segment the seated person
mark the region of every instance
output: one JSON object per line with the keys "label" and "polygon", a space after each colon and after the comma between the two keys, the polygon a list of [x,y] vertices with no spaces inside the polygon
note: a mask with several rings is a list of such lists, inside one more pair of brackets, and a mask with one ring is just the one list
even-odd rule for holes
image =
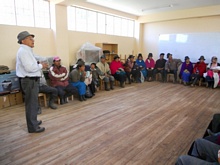
{"label": "seated person", "polygon": [[220,162],[219,160],[218,162],[218,154],[220,149],[220,145],[216,144],[205,139],[198,139],[194,142],[192,150],[191,155],[187,155],[181,156],[179,157],[176,163],[176,165],[212,165],[219,164]]}
{"label": "seated person", "polygon": [[219,69],[217,69],[220,65],[217,61],[218,60],[216,56],[213,56],[211,60],[211,62],[207,67],[207,73],[205,73],[205,78],[207,83],[207,87],[209,87],[213,88],[217,87],[217,86],[219,82]]}
{"label": "seated person", "polygon": [[193,65],[190,61],[190,58],[187,56],[185,56],[185,62],[182,63],[181,69],[179,75],[180,79],[182,79],[185,86],[186,85],[190,82],[190,77],[192,73],[193,69]]}
{"label": "seated person", "polygon": [[140,81],[138,80],[140,77],[140,70],[139,70],[137,65],[136,64],[134,60],[134,56],[133,55],[129,55],[128,59],[126,61],[125,65],[125,69],[124,69],[126,73],[127,77],[129,81],[129,84],[131,84],[131,77],[129,76],[133,75],[132,76],[136,82]]}
{"label": "seated person", "polygon": [[137,59],[136,60],[136,64],[137,64],[140,71],[143,77],[143,79],[141,79],[141,82],[144,82],[145,78],[146,80],[147,74],[146,65],[143,59],[143,57],[141,53],[139,53]]}
{"label": "seated person", "polygon": [[98,87],[100,86],[99,81],[99,76],[101,76],[99,75],[104,76],[104,72],[103,74],[98,67],[97,68],[96,63],[91,63],[90,67],[90,71],[92,75],[92,80],[97,88]]}
{"label": "seated person", "polygon": [[155,79],[157,73],[161,73],[162,81],[163,83],[165,80],[165,66],[166,60],[164,58],[164,53],[161,53],[160,55],[160,59],[157,60],[155,66],[153,75],[153,79]]}
{"label": "seated person", "polygon": [[115,79],[120,82],[120,87],[124,88],[125,86],[126,76],[125,72],[123,68],[124,68],[120,60],[120,57],[117,55],[115,55],[114,60],[111,62],[110,67],[111,72]]}
{"label": "seated person", "polygon": [[[102,72],[101,73],[99,76],[100,79],[104,81],[105,89],[107,91],[109,91],[111,88],[113,91],[114,87],[113,85],[114,83],[114,78],[111,74],[111,71],[109,65],[106,61],[106,59],[105,55],[102,55],[100,58],[100,62],[99,62],[96,64],[98,69]],[[108,88],[108,84],[110,81],[110,89]]]}
{"label": "seated person", "polygon": [[168,53],[167,56],[168,59],[165,65],[165,81],[168,81],[166,80],[167,78],[167,74],[174,74],[174,83],[178,82],[177,81],[177,73],[179,65],[183,62],[179,59],[174,59],[172,58],[172,54]]}
{"label": "seated person", "polygon": [[[90,92],[91,92],[91,96],[89,96],[86,94],[85,96],[88,98],[90,98],[96,94],[94,94],[96,90],[95,87],[95,85],[92,78],[92,74],[90,73],[90,69],[88,65],[85,65],[85,69],[84,69],[86,72],[86,74],[84,82],[89,89],[86,90]],[[76,63],[73,67],[73,70],[77,68],[78,63],[81,62],[86,63],[82,60],[84,59],[79,58],[81,59],[78,59]]]}
{"label": "seated person", "polygon": [[58,95],[60,98],[60,103],[62,104],[67,103],[67,97],[72,95],[78,93],[76,88],[71,85],[68,80],[69,80],[69,75],[67,70],[66,67],[62,66],[61,63],[61,59],[58,57],[54,57],[53,61],[53,65],[50,67],[49,71],[49,75],[51,82],[51,86],[56,88],[58,91]]}
{"label": "seated person", "polygon": [[148,75],[147,73],[148,82],[149,81],[151,81],[153,76],[154,69],[155,65],[155,62],[153,58],[153,54],[151,52],[150,54],[149,52],[148,57],[145,62]]}
{"label": "seated person", "polygon": [[199,62],[196,63],[193,69],[193,74],[192,72],[191,79],[192,83],[191,85],[192,87],[195,86],[196,82],[199,80],[201,79],[199,78],[203,78],[203,75],[206,71],[206,65],[204,61],[205,61],[205,60],[204,56],[200,56],[199,60],[198,58]]}
{"label": "seated person", "polygon": [[[39,93],[44,93],[49,95],[49,107],[52,109],[57,109],[57,107],[54,103],[54,102],[58,95],[57,89],[53,87],[47,85],[46,79],[45,78],[43,72],[42,72],[39,85]],[[39,104],[39,109],[38,114],[42,113],[41,112],[41,108]]]}
{"label": "seated person", "polygon": [[86,84],[84,83],[86,74],[85,69],[85,63],[83,61],[79,61],[77,66],[76,69],[72,70],[69,75],[70,81],[71,84],[78,89],[79,96],[79,100],[82,101],[86,101],[85,95],[86,93]]}

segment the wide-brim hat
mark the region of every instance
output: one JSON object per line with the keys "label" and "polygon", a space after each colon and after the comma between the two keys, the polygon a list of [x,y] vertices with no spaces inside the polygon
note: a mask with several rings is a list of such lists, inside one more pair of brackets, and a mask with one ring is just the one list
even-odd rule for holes
{"label": "wide-brim hat", "polygon": [[130,59],[136,57],[133,55],[129,55],[128,59],[129,58]]}
{"label": "wide-brim hat", "polygon": [[117,55],[115,55],[114,58],[114,60],[118,58],[121,58]]}
{"label": "wide-brim hat", "polygon": [[201,60],[201,59],[205,60],[204,56],[199,56],[201,57],[197,60]]}
{"label": "wide-brim hat", "polygon": [[24,31],[22,32],[20,32],[17,37],[18,41],[16,41],[20,44],[22,40],[24,40],[26,37],[31,36],[34,38],[35,36],[34,35],[29,33],[30,32]]}
{"label": "wide-brim hat", "polygon": [[185,56],[185,60],[190,59],[189,56]]}

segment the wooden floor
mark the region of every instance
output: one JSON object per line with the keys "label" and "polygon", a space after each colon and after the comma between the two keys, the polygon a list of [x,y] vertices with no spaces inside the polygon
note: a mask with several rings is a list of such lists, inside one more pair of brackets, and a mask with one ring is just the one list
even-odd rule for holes
{"label": "wooden floor", "polygon": [[109,92],[103,91],[97,92],[95,97],[84,102],[80,102],[77,100],[72,101],[64,105],[59,105],[58,110],[44,109],[41,115],[37,117],[43,121],[43,125],[46,129],[45,133],[35,134],[29,134],[27,131],[23,105],[19,105],[11,108],[7,108],[0,110],[0,164],[23,165],[62,165],[66,164],[75,165],[158,165],[173,165],[179,155],[186,154],[193,140],[197,138],[202,137],[214,113],[219,112],[220,106],[220,95],[219,89],[208,89],[204,87],[198,87],[192,88],[178,84],[154,82],[144,82],[146,83],[127,85],[123,89],[118,87],[114,90]]}

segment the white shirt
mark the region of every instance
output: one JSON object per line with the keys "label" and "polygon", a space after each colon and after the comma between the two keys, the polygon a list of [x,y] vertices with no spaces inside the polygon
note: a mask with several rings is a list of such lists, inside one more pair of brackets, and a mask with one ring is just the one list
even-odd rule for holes
{"label": "white shirt", "polygon": [[34,54],[32,48],[26,45],[21,44],[19,49],[17,53],[16,62],[16,75],[19,77],[41,77],[41,72],[42,66],[41,64],[37,64],[37,62],[36,57],[37,59],[40,58],[35,55]]}

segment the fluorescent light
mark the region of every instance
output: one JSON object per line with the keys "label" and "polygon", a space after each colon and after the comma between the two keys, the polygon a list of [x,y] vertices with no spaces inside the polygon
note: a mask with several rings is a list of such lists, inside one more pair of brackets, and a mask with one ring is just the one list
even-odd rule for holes
{"label": "fluorescent light", "polygon": [[143,12],[153,10],[161,9],[165,9],[174,7],[174,5],[172,4],[168,5],[162,6],[157,6],[143,9],[141,11]]}

